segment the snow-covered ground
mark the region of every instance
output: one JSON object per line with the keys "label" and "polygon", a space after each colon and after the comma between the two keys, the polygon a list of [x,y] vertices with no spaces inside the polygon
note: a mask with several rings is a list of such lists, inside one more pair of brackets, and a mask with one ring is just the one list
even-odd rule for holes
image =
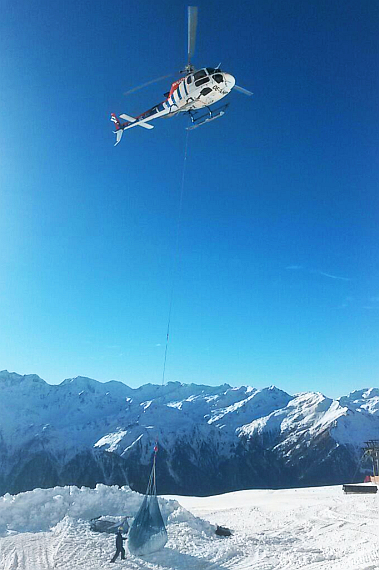
{"label": "snow-covered ground", "polygon": [[[289,490],[251,490],[204,498],[192,497],[167,497],[161,500],[162,513],[167,523],[169,541],[162,551],[139,559],[127,553],[127,560],[109,564],[114,551],[115,536],[91,532],[88,519],[101,515],[135,515],[142,497],[126,488],[121,489],[99,485],[96,490],[68,487],[34,491],[13,496],[7,495],[0,498],[0,570],[98,570],[106,568],[137,570],[301,570],[373,570],[379,568],[379,495],[345,495],[340,486]],[[234,533],[230,538],[219,538],[214,534],[215,524],[229,527]]]}

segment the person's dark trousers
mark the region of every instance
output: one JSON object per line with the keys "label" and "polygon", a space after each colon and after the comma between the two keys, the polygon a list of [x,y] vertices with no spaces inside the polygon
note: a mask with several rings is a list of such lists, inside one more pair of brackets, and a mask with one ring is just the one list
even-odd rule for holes
{"label": "person's dark trousers", "polygon": [[119,554],[121,553],[121,559],[125,559],[125,550],[122,546],[121,549],[117,549],[115,554],[111,561],[111,562],[115,562]]}

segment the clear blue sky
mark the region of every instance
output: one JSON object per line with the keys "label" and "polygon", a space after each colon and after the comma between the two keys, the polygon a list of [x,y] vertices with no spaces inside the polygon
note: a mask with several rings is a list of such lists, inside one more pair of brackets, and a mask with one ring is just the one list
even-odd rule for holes
{"label": "clear blue sky", "polygon": [[356,388],[378,385],[379,362],[378,165],[379,133],[379,5],[375,0],[212,2],[199,2],[198,37],[194,62],[197,67],[218,65],[235,76],[238,84],[254,92],[252,99],[232,92],[228,113],[221,119],[190,133],[179,243],[180,261],[176,275],[173,267],[180,188],[186,132],[184,116],[155,122],[155,130],[134,129],[125,133],[121,144],[115,148],[109,112],[138,114],[162,100],[171,80],[126,97],[122,93],[150,79],[182,69],[186,59],[186,2],[167,0],[157,2],[136,0],[104,2],[3,0],[0,24],[0,154],[0,367],[21,373],[36,373],[52,384],[71,376],[86,375],[102,381],[118,379],[132,386],[161,382],[170,292],[175,282],[166,381],[263,386],[274,384],[290,392],[317,390],[336,397]]}

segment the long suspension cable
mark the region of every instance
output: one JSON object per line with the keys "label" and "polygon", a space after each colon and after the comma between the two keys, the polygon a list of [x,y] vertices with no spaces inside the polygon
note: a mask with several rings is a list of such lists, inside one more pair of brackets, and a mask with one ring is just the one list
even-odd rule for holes
{"label": "long suspension cable", "polygon": [[145,495],[156,495],[156,458],[158,450],[158,442],[157,439],[154,446],[153,461],[152,468],[150,474],[148,483]]}
{"label": "long suspension cable", "polygon": [[172,309],[173,302],[174,288],[178,272],[179,258],[179,245],[180,229],[182,214],[183,199],[185,180],[188,147],[189,131],[187,128],[186,135],[184,157],[182,173],[181,187],[179,204],[177,221],[176,240],[175,255],[173,265],[173,274],[170,298],[166,339],[163,369],[162,380],[162,384],[164,386],[167,357],[170,329]]}

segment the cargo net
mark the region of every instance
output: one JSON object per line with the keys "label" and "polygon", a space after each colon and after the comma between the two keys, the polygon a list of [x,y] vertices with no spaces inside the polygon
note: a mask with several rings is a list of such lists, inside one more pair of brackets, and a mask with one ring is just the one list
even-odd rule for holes
{"label": "cargo net", "polygon": [[155,469],[157,446],[155,446],[154,451],[153,464],[145,496],[138,512],[131,526],[128,537],[128,547],[130,552],[137,556],[142,556],[156,551],[164,547],[168,539],[167,533],[158,502],[156,491],[156,476]]}

